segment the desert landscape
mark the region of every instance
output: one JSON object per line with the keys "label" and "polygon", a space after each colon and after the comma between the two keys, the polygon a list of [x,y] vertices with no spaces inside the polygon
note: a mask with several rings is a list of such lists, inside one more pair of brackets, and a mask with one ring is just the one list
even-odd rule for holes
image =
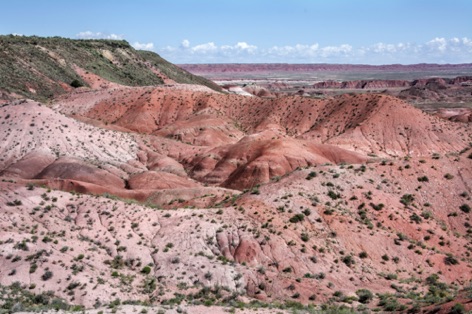
{"label": "desert landscape", "polygon": [[187,313],[355,313],[359,312],[462,313],[472,310],[472,64],[391,66],[294,65],[260,64],[174,65],[153,52],[136,50],[123,40],[79,40],[8,35],[0,38],[0,312],[54,311]]}

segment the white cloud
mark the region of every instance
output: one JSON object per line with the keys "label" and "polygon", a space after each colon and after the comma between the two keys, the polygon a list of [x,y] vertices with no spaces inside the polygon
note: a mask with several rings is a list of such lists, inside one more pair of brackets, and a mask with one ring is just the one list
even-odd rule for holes
{"label": "white cloud", "polygon": [[446,51],[448,43],[446,39],[444,38],[438,38],[438,37],[426,43],[426,46],[432,50],[437,50],[441,52],[442,52]]}
{"label": "white cloud", "polygon": [[191,52],[193,53],[197,53],[204,54],[217,52],[218,48],[213,42],[210,42],[208,43],[197,45],[191,48]]}
{"label": "white cloud", "polygon": [[321,56],[327,58],[335,56],[339,56],[343,55],[345,56],[349,56],[353,50],[351,45],[345,44],[343,44],[339,46],[329,46],[321,48]]}
{"label": "white cloud", "polygon": [[465,63],[472,62],[472,40],[466,37],[462,38],[455,37],[449,38],[437,37],[423,43],[411,43],[407,42],[391,43],[380,42],[367,46],[356,47],[347,43],[336,45],[323,46],[318,43],[306,44],[298,44],[282,46],[261,47],[242,41],[229,45],[219,45],[213,42],[191,45],[190,40],[184,39],[179,47],[168,46],[157,50],[172,62],[181,63],[230,62],[276,62],[299,63],[359,63],[376,64],[399,63]]}
{"label": "white cloud", "polygon": [[459,38],[455,37],[450,39],[442,38],[437,37],[430,41],[426,43],[425,48],[431,52],[435,52],[434,51],[442,53],[455,52],[460,52],[462,51],[468,53],[472,52],[472,40],[465,37],[463,38]]}
{"label": "white cloud", "polygon": [[121,40],[123,39],[123,35],[114,34],[110,34],[106,33],[98,32],[84,31],[86,32],[81,32],[77,34],[76,33],[76,38],[81,39],[106,39]]}
{"label": "white cloud", "polygon": [[181,47],[185,49],[189,48],[190,46],[190,42],[188,41],[190,40],[184,39],[181,44]]}
{"label": "white cloud", "polygon": [[257,46],[248,44],[245,42],[239,42],[232,48],[234,49],[242,51],[246,51],[250,53],[254,53],[257,49]]}
{"label": "white cloud", "polygon": [[154,48],[154,44],[152,42],[146,43],[142,43],[136,42],[132,44],[133,47],[138,50],[153,50]]}
{"label": "white cloud", "polygon": [[[240,41],[233,44],[218,45],[214,42],[201,43],[192,45],[188,39],[183,39],[179,46],[168,46],[156,48],[153,42],[144,43],[136,42],[132,45],[135,49],[156,51],[172,62],[179,63],[201,63],[224,62],[231,63],[262,62],[313,63],[359,63],[376,64],[399,63],[472,63],[472,39],[455,37],[449,38],[437,37],[422,43],[414,43],[404,42],[394,43],[380,42],[365,46],[357,46],[347,43],[336,45],[323,46],[316,42],[309,44],[300,43],[292,45],[265,47],[259,47],[244,41]],[[114,39],[121,40],[125,36],[98,32],[86,31],[76,34],[76,38],[83,39]]]}

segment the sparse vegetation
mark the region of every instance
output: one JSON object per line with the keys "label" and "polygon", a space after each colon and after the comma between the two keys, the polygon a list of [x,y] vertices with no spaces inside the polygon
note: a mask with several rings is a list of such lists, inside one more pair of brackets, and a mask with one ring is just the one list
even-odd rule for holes
{"label": "sparse vegetation", "polygon": [[360,289],[356,291],[356,295],[358,296],[358,301],[363,304],[367,304],[371,302],[374,296],[372,292],[367,289]]}
{"label": "sparse vegetation", "polygon": [[401,197],[400,201],[403,205],[408,206],[413,202],[415,198],[414,197],[412,194],[405,194]]}
{"label": "sparse vegetation", "polygon": [[288,220],[292,223],[295,223],[303,221],[305,217],[305,215],[301,214],[297,214],[293,216]]}
{"label": "sparse vegetation", "polygon": [[467,204],[462,204],[459,208],[462,212],[466,213],[470,213],[471,211],[471,207]]}
{"label": "sparse vegetation", "polygon": [[427,176],[420,176],[422,177],[418,177],[418,181],[421,182],[429,182],[429,180]]}
{"label": "sparse vegetation", "polygon": [[[134,51],[127,42],[85,40],[78,43],[58,38],[37,40],[26,36],[27,46],[17,53],[39,73],[47,73],[48,90],[31,91],[44,86],[32,71],[28,91],[19,85],[12,91],[23,97],[33,94],[36,99],[48,99],[67,90],[87,85],[87,75],[128,85],[152,84],[142,88],[105,88],[106,83],[92,83],[100,89],[82,88],[41,106],[34,101],[8,100],[0,108],[0,121],[4,131],[3,178],[0,204],[2,208],[0,245],[4,280],[22,282],[0,292],[0,311],[48,310],[58,294],[73,304],[93,304],[116,313],[120,304],[158,305],[165,309],[186,312],[180,305],[222,305],[228,313],[240,308],[263,308],[276,311],[343,313],[358,312],[421,311],[424,306],[453,300],[470,278],[471,244],[470,200],[466,156],[470,149],[447,152],[426,137],[423,143],[414,136],[441,129],[443,139],[460,129],[462,144],[468,135],[463,124],[421,117],[397,118],[409,105],[378,93],[344,95],[316,101],[307,96],[269,97],[242,97],[210,92],[205,88],[173,84],[161,87],[165,71],[192,83],[193,77],[170,66],[151,53]],[[395,131],[395,152],[382,129],[391,123],[365,123],[365,116],[376,115],[379,109],[383,120],[394,115],[399,124]],[[356,153],[334,147],[340,133]],[[49,68],[53,56],[66,59],[62,70]],[[369,147],[351,137],[360,127]],[[78,76],[69,60],[74,56],[85,73]],[[17,39],[0,38],[0,44],[17,45]],[[35,173],[15,181],[9,175],[22,177],[32,167]],[[260,130],[270,122],[276,131]],[[211,118],[206,125],[196,123],[201,118]],[[29,291],[34,299],[21,299]],[[59,299],[56,303],[73,311]],[[59,78],[62,87],[53,87]],[[439,151],[430,158],[430,150]],[[141,312],[154,312],[146,307]]]}
{"label": "sparse vegetation", "polygon": [[71,87],[78,88],[84,86],[84,84],[78,80],[76,79],[74,79],[70,84]]}

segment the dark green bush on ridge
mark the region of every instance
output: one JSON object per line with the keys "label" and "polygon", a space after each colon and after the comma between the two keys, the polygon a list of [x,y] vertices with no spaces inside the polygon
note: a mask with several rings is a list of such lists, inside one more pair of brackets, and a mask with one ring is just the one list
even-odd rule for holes
{"label": "dark green bush on ridge", "polygon": [[292,223],[295,223],[303,221],[305,216],[303,215],[305,214],[297,214],[293,216],[288,220]]}
{"label": "dark green bush on ridge", "polygon": [[73,80],[70,84],[71,87],[78,88],[84,86],[79,80],[75,79],[76,80]]}
{"label": "dark green bush on ridge", "polygon": [[363,304],[365,304],[370,303],[374,296],[372,292],[366,289],[360,289],[356,291],[356,295],[358,296],[358,301]]}
{"label": "dark green bush on ridge", "polygon": [[149,274],[151,271],[151,267],[147,266],[145,266],[141,271],[141,273],[145,274]]}

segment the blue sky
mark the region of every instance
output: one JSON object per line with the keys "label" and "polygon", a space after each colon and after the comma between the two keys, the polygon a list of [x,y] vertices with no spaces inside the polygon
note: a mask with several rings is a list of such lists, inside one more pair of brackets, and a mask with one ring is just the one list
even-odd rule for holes
{"label": "blue sky", "polygon": [[80,0],[76,1],[52,0],[3,0],[1,4],[0,34],[11,34],[66,37],[73,38],[110,38],[125,39],[138,49],[153,50],[173,63],[241,63],[264,62],[299,63],[362,63],[366,64],[417,63],[472,63],[472,0],[466,0],[295,0],[121,0]]}

